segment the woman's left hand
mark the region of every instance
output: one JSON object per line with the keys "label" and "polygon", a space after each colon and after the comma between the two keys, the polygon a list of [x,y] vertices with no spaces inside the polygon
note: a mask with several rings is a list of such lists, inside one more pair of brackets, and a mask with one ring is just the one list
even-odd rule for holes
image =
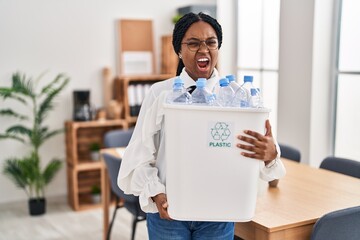
{"label": "woman's left hand", "polygon": [[241,152],[242,155],[246,157],[253,158],[264,161],[266,165],[271,161],[275,159],[277,155],[277,151],[275,146],[275,142],[272,135],[271,126],[269,120],[266,120],[265,126],[266,130],[265,136],[259,133],[249,130],[245,130],[244,133],[250,136],[243,135],[239,135],[237,138],[249,144],[240,144],[242,143],[237,144],[237,147],[244,150],[246,150],[249,152]]}

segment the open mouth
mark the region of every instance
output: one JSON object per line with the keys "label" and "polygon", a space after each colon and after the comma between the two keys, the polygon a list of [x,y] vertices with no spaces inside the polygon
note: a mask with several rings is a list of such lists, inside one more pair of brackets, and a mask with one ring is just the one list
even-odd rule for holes
{"label": "open mouth", "polygon": [[205,58],[199,58],[197,61],[198,68],[203,71],[207,70],[208,67],[210,62],[209,59],[204,57]]}

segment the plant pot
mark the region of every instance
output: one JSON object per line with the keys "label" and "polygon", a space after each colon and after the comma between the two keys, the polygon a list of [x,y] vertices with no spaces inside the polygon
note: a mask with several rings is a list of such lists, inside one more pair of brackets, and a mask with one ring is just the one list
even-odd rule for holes
{"label": "plant pot", "polygon": [[46,199],[44,198],[32,198],[28,200],[28,202],[29,212],[31,216],[35,216],[44,214],[46,211]]}
{"label": "plant pot", "polygon": [[95,205],[96,204],[101,202],[101,194],[92,194],[92,201]]}
{"label": "plant pot", "polygon": [[100,155],[99,151],[92,151],[91,154],[91,159],[94,161],[99,161],[100,159]]}

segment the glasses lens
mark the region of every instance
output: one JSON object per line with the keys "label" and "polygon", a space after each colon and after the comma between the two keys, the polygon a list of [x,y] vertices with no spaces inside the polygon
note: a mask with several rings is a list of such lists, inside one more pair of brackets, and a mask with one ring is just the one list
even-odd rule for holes
{"label": "glasses lens", "polygon": [[198,51],[201,46],[202,42],[204,42],[207,48],[211,50],[214,50],[218,48],[218,43],[217,39],[209,39],[205,41],[196,40],[192,40],[186,43],[188,47],[189,50],[194,52]]}
{"label": "glasses lens", "polygon": [[190,51],[197,51],[199,49],[201,42],[199,41],[189,41],[187,44],[188,47]]}
{"label": "glasses lens", "polygon": [[205,41],[205,42],[207,46],[210,50],[214,50],[218,48],[218,43],[217,39],[209,39]]}

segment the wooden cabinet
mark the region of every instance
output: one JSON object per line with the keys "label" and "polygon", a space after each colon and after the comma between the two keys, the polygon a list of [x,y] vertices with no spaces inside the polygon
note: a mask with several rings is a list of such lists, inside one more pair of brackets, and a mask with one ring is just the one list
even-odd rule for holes
{"label": "wooden cabinet", "polygon": [[104,121],[97,121],[77,122],[69,121],[65,123],[66,135],[66,155],[67,165],[68,201],[70,206],[77,211],[95,207],[99,207],[102,203],[92,203],[91,190],[94,185],[101,186],[101,176],[104,165],[102,161],[93,161],[90,157],[90,150],[89,148],[92,143],[98,143],[102,149],[102,147],[104,134],[109,130],[127,128],[129,124],[124,120],[108,120]]}
{"label": "wooden cabinet", "polygon": [[[114,82],[115,86],[115,98],[122,106],[122,113],[123,111],[122,117],[130,126],[135,124],[137,119],[137,114],[132,112],[131,109],[131,96],[129,96],[129,87],[134,87],[138,85],[143,85],[152,84],[159,81],[165,80],[174,76],[175,75],[169,74],[157,74],[151,75],[129,76],[124,76],[116,77]],[[137,104],[136,108],[140,109],[140,104]]]}

